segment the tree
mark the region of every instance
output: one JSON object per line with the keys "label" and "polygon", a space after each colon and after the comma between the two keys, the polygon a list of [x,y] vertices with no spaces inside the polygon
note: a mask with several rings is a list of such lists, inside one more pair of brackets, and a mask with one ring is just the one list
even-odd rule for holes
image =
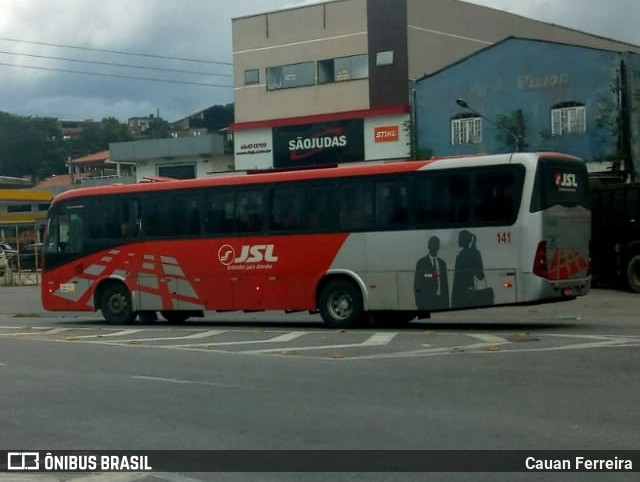
{"label": "tree", "polygon": [[198,119],[190,119],[190,128],[207,128],[211,133],[227,127],[234,122],[234,104],[227,104],[225,105],[215,105],[206,109],[203,113],[202,118]]}
{"label": "tree", "polygon": [[65,151],[60,128],[57,119],[41,117],[23,117],[0,112],[0,175],[15,177],[30,176],[34,182],[38,179],[54,174],[60,174],[65,172]]}
{"label": "tree", "polygon": [[527,147],[526,138],[526,126],[523,113],[521,109],[518,109],[511,114],[501,114],[497,116],[496,124],[498,127],[496,138],[510,150],[521,151]]}
{"label": "tree", "polygon": [[144,133],[144,138],[156,139],[160,139],[169,137],[170,131],[170,124],[165,120],[159,117],[151,117],[149,123],[149,127]]}
{"label": "tree", "polygon": [[68,155],[72,158],[80,157],[86,155],[108,149],[110,143],[128,141],[133,139],[132,135],[129,133],[127,125],[119,122],[115,117],[108,117],[99,122],[86,122],[82,124],[81,132],[77,138],[73,138],[68,141]]}

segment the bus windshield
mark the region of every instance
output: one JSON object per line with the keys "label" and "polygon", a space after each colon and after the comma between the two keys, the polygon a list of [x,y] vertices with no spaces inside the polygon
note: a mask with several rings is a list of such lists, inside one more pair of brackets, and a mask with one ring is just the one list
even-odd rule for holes
{"label": "bus windshield", "polygon": [[587,196],[588,178],[586,167],[582,163],[553,158],[542,158],[540,162],[534,187],[534,192],[531,202],[531,212],[537,212],[556,205],[574,206],[578,205],[587,206],[588,202]]}

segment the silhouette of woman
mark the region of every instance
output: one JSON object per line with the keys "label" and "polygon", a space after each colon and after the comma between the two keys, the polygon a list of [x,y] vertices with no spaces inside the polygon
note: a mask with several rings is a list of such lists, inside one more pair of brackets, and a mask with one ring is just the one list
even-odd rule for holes
{"label": "silhouette of woman", "polygon": [[461,230],[458,239],[458,244],[461,249],[456,257],[451,304],[451,308],[460,308],[474,306],[475,277],[479,280],[483,280],[485,278],[481,254],[476,247],[476,236],[466,230]]}

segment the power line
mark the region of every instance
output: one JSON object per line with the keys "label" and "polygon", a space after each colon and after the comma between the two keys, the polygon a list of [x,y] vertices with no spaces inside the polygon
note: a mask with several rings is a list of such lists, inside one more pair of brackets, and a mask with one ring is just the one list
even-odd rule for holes
{"label": "power line", "polygon": [[93,64],[97,65],[112,66],[129,68],[147,70],[151,70],[168,72],[181,73],[200,75],[208,75],[224,77],[232,77],[232,74],[224,74],[205,72],[192,71],[179,69],[174,69],[154,67],[140,66],[129,64],[84,60],[52,56],[46,56],[33,54],[17,53],[0,50],[0,54],[5,54],[17,56],[21,56],[46,59],[51,60],[59,60],[71,62]]}
{"label": "power line", "polygon": [[129,76],[125,75],[111,74],[77,71],[65,69],[50,68],[34,66],[18,65],[0,62],[0,65],[14,67],[25,68],[37,70],[58,72],[67,73],[115,78],[150,81],[181,84],[204,86],[209,87],[231,88],[234,86],[209,83],[180,80],[163,79],[157,78]]}
{"label": "power line", "polygon": [[0,37],[0,40],[12,42],[31,44],[54,47],[74,49],[78,50],[99,52],[116,54],[120,55],[135,56],[169,60],[176,60],[188,62],[203,63],[231,66],[234,65],[230,62],[226,62],[210,60],[196,59],[185,58],[144,53],[139,53],[102,49],[68,45],[43,42]]}

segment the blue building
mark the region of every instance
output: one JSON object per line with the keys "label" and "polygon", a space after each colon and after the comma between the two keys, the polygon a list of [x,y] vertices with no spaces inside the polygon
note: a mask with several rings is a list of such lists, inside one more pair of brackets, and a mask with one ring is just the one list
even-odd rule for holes
{"label": "blue building", "polygon": [[566,152],[584,158],[593,167],[613,164],[631,170],[636,166],[636,179],[640,179],[640,55],[630,52],[618,52],[545,41],[510,37],[415,82],[414,109],[416,151],[419,157],[485,153],[509,152],[517,149],[534,151],[547,150]]}

